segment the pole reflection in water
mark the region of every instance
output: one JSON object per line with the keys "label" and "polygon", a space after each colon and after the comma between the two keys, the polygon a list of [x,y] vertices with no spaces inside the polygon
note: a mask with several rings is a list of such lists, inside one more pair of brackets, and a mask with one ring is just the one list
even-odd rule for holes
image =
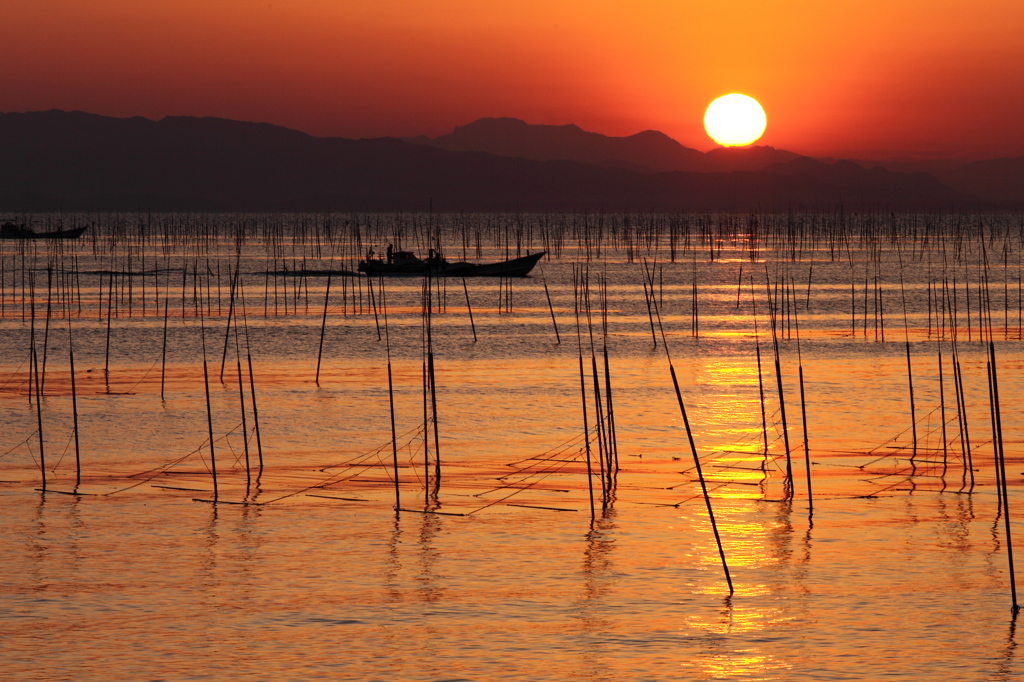
{"label": "pole reflection in water", "polygon": [[615,621],[608,613],[609,605],[605,600],[606,595],[614,589],[615,569],[612,554],[615,547],[615,509],[607,506],[587,531],[581,568],[582,591],[576,601],[578,621],[581,635],[579,646],[584,679],[603,680],[609,670],[615,667],[615,651],[605,651],[603,643],[607,638],[615,636]]}

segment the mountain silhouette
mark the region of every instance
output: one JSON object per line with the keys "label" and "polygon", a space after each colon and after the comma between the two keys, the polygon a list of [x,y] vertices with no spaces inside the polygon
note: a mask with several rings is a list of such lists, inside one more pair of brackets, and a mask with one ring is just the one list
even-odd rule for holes
{"label": "mountain silhouette", "polygon": [[[44,210],[321,211],[425,210],[432,200],[437,210],[670,211],[721,210],[817,210],[843,207],[847,210],[943,210],[980,205],[977,195],[954,191],[928,174],[897,173],[847,162],[826,163],[769,148],[727,149],[701,155],[653,131],[626,138],[608,138],[574,128],[567,135],[594,143],[580,147],[589,151],[612,140],[628,151],[646,148],[646,156],[601,154],[577,160],[516,158],[485,151],[460,151],[392,138],[365,139],[321,138],[274,125],[213,118],[169,117],[156,121],[136,117],[124,119],[57,111],[0,114],[0,211]],[[742,168],[725,172],[661,171],[651,165],[689,158],[715,159],[713,167]],[[764,168],[765,159],[783,159]]]}
{"label": "mountain silhouette", "polygon": [[450,151],[480,151],[500,156],[548,161],[561,160],[578,161],[608,167],[656,171],[725,172],[739,170],[760,170],[774,164],[791,160],[799,155],[765,146],[719,148],[706,153],[686,147],[663,133],[649,130],[625,137],[612,137],[583,130],[575,125],[534,125],[515,118],[483,118],[469,124],[457,127],[452,133],[434,138],[422,137],[408,138],[408,141]]}
{"label": "mountain silhouette", "polygon": [[964,194],[976,197],[984,204],[1020,207],[1024,205],[1024,156],[1014,158],[1003,158],[972,162],[955,170],[937,173],[937,177],[946,185]]}

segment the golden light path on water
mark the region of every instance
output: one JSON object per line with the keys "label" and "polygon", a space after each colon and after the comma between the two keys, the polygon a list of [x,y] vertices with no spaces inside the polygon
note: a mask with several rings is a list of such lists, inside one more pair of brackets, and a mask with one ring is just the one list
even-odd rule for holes
{"label": "golden light path on water", "polygon": [[[146,315],[141,315],[142,280],[104,276],[128,246],[112,237],[76,245],[81,283],[72,300],[83,495],[41,494],[37,425],[43,423],[49,489],[71,492],[75,475],[67,319],[45,320],[45,249],[36,260],[36,326],[20,296],[22,252],[0,243],[0,342],[0,504],[4,510],[0,621],[6,676],[17,679],[303,679],[737,679],[1011,679],[1020,673],[1010,619],[1005,534],[997,501],[985,349],[978,336],[980,246],[967,237],[957,275],[959,379],[953,377],[948,320],[941,337],[935,303],[944,274],[930,257],[940,246],[868,244],[834,259],[826,241],[746,258],[743,241],[712,260],[696,235],[673,263],[666,238],[645,248],[654,270],[650,313],[641,264],[610,244],[588,264],[592,321],[576,334],[573,276],[586,254],[568,247],[511,287],[492,279],[433,281],[432,336],[436,376],[437,436],[424,393],[422,278],[375,282],[372,304],[365,280],[333,278],[324,324],[325,277],[271,277],[264,242],[246,243],[239,261],[247,298],[238,340],[227,325],[234,243],[225,237],[197,269],[158,240],[142,249],[163,274],[146,283]],[[1013,530],[1024,462],[1018,262],[1013,250],[988,277]],[[655,313],[659,311],[735,587],[729,597]],[[594,372],[607,416],[606,344],[619,465],[612,491],[602,504]],[[220,505],[202,503],[213,495],[200,328],[206,336]],[[29,339],[47,362],[41,409],[29,400]],[[913,449],[902,306],[907,296],[917,447]],[[581,353],[596,507],[591,523],[581,395]],[[773,291],[786,418],[784,431],[767,292]],[[296,238],[273,247],[320,268],[309,240]],[[957,390],[968,421],[972,470],[965,466]],[[169,301],[164,397],[160,397],[164,299]],[[396,440],[392,451],[386,342],[390,344]],[[809,457],[805,455],[798,368],[804,369]],[[505,242],[481,249],[479,260],[502,260]],[[815,514],[808,507],[806,459],[810,459]],[[319,387],[314,380],[322,324],[325,328]],[[258,400],[260,444],[253,430],[252,385]],[[396,453],[402,513],[394,514]],[[793,496],[787,497],[787,434]],[[257,446],[267,463],[257,482]],[[246,332],[255,371],[248,377]]]}

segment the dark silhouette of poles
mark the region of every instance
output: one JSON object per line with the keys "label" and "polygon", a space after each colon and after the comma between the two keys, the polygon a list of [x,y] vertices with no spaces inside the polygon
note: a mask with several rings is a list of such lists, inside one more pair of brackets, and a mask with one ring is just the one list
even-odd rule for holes
{"label": "dark silhouette of poles", "polygon": [[605,392],[607,407],[607,415],[610,446],[612,458],[609,463],[609,468],[613,465],[615,474],[617,474],[619,469],[619,462],[617,448],[617,440],[616,435],[611,383],[610,378],[610,369],[607,345],[605,344],[603,351],[605,382]]}
{"label": "dark silhouette of poles", "polygon": [[397,436],[395,420],[394,393],[390,349],[389,330],[387,312],[386,292],[382,277],[379,282],[379,289],[381,296],[381,305],[383,313],[387,362],[390,420],[392,439],[393,467],[393,475],[395,494],[395,508],[396,515],[401,511],[399,476],[397,449]]}
{"label": "dark silhouette of poles", "polygon": [[[549,291],[548,287],[546,283],[546,278],[544,277],[542,271],[542,282],[544,287],[545,293],[554,330],[556,334],[556,343],[560,345],[560,337]],[[465,281],[463,277],[463,282],[465,286]],[[468,293],[467,295],[467,304],[468,302]],[[475,338],[475,332],[474,334],[474,340]]]}
{"label": "dark silhouette of poles", "polygon": [[657,349],[657,337],[654,324],[654,319],[651,301],[652,293],[648,291],[648,278],[649,276],[646,271],[646,265],[643,280],[643,284],[645,299],[649,320],[650,329],[652,337],[653,347]]}
{"label": "dark silhouette of poles", "polygon": [[114,300],[113,295],[113,282],[114,274],[111,270],[108,280],[107,322],[106,331],[105,352],[104,371],[105,383],[108,394],[109,392],[109,355],[111,330],[112,320],[111,322],[112,309]]}
{"label": "dark silhouette of poles", "polygon": [[[469,318],[475,344],[477,342],[477,338],[470,300],[468,292],[468,287],[464,276],[462,280]],[[557,334],[557,327],[556,329],[556,336]]]}
{"label": "dark silhouette of poles", "polygon": [[[28,361],[28,402],[31,407],[35,394],[34,389],[36,377],[34,375],[35,333],[35,318],[34,311],[35,307],[34,286],[34,274],[30,273],[28,279],[29,294],[30,324],[30,335],[29,337],[30,345]],[[25,268],[23,263],[22,271],[23,275],[23,292],[22,296],[23,320],[24,322],[25,307],[24,276]]]}
{"label": "dark silhouette of poles", "polygon": [[1012,543],[1007,492],[1005,458],[1003,444],[996,364],[996,358],[994,344],[990,338],[989,345],[989,353],[995,410],[995,418],[997,429],[998,451],[998,463],[1000,471],[1000,483],[1002,494],[1002,507],[1007,546],[1008,564],[1012,603],[1012,612],[1015,616],[1020,610],[1017,600]]}
{"label": "dark silhouette of poles", "polygon": [[[802,363],[802,355],[799,330],[799,326],[797,306],[793,305],[793,315],[796,331],[796,336],[798,355],[798,372],[801,403],[801,411],[806,474],[808,497],[809,512],[813,515],[813,500],[812,487],[811,462],[809,456],[809,443],[804,382],[804,373]],[[795,289],[795,284],[792,283]]]}
{"label": "dark silhouette of poles", "polygon": [[970,490],[974,489],[975,482],[972,453],[969,437],[968,422],[966,411],[966,405],[961,368],[957,347],[954,340],[953,351],[953,371],[958,403],[958,412],[960,416],[961,447],[962,449],[964,470],[963,485],[965,485],[969,474],[970,482]]}
{"label": "dark silhouette of poles", "polygon": [[954,396],[956,401],[962,464],[963,468],[962,477],[961,491],[967,486],[968,474],[970,475],[970,490],[974,488],[974,476],[969,435],[960,367],[957,341],[958,337],[958,320],[956,300],[955,275],[954,275],[951,301],[949,280],[944,278],[943,287],[944,307],[951,316],[950,326],[951,338],[951,367],[954,384]]}
{"label": "dark silhouette of poles", "polygon": [[439,443],[439,430],[437,413],[436,379],[435,370],[434,355],[431,348],[428,352],[428,370],[430,389],[430,394],[434,442],[434,497],[438,496],[441,480],[441,467]]}
{"label": "dark silhouette of poles", "polygon": [[428,271],[421,288],[422,302],[421,332],[422,336],[422,357],[421,370],[422,388],[423,428],[424,484],[425,504],[429,504],[430,470],[430,463],[429,459],[430,451],[430,427],[429,398],[430,392],[428,362],[430,339],[430,319],[433,304],[432,297],[432,287]]}
{"label": "dark silhouette of poles", "polygon": [[657,317],[663,346],[670,369],[670,373],[694,462],[696,472],[697,472],[710,522],[719,552],[730,595],[734,594],[734,589],[721,538],[717,525],[695,443],[672,360],[670,355],[657,301],[652,298],[653,307]]}
{"label": "dark silhouette of poles", "polygon": [[208,423],[208,431],[211,459],[211,468],[213,483],[213,502],[217,504],[219,496],[213,432],[212,419],[212,410],[209,387],[207,359],[205,343],[205,326],[203,313],[199,313],[201,325],[201,338],[203,358],[204,382]]}
{"label": "dark silhouette of poles", "polygon": [[169,311],[169,295],[165,300],[164,322],[163,327],[161,362],[161,399],[163,400],[165,396],[165,382],[166,360],[167,338]]}
{"label": "dark silhouette of poles", "polygon": [[999,438],[997,427],[996,411],[991,360],[986,347],[986,367],[988,395],[990,406],[990,421],[993,452],[993,458],[996,481],[997,501],[997,505],[1001,505],[1002,492],[1001,479],[1002,473],[1000,465],[999,444]]}
{"label": "dark silhouette of poles", "polygon": [[591,307],[589,281],[589,271],[584,275],[583,284],[583,297],[588,326],[588,332],[590,345],[592,366],[592,376],[594,388],[595,414],[595,428],[597,437],[599,472],[602,483],[602,507],[606,506],[608,502],[608,494],[611,484],[611,474],[608,457],[608,450],[607,446],[599,378],[597,367],[593,334],[592,308]]}
{"label": "dark silhouette of poles", "polygon": [[244,452],[246,465],[247,497],[251,486],[251,470],[248,431],[246,421],[246,415],[244,395],[244,386],[241,367],[239,347],[237,335],[237,323],[236,325],[235,335],[236,337],[236,364],[239,392],[241,418],[243,433]]}
{"label": "dark silhouette of poles", "polygon": [[315,383],[319,387],[319,376],[320,372],[323,346],[324,341],[327,317],[331,283],[331,273],[329,270],[327,280],[325,297],[321,329],[319,343]]}
{"label": "dark silhouette of poles", "polygon": [[939,386],[940,392],[940,411],[941,427],[943,443],[942,447],[943,451],[943,471],[942,476],[944,486],[948,462],[948,442],[945,399],[944,388],[944,371],[942,359],[941,344],[940,340],[938,351]]}
{"label": "dark silhouette of poles", "polygon": [[916,459],[918,447],[918,442],[916,426],[916,414],[913,383],[910,347],[909,340],[909,330],[905,292],[903,277],[901,271],[900,278],[903,312],[905,327],[905,344],[908,374],[908,381],[910,404],[912,439],[912,448],[911,462],[916,472]]}
{"label": "dark silhouette of poles", "polygon": [[239,272],[236,268],[231,286],[230,293],[229,312],[225,332],[225,337],[222,356],[222,363],[219,378],[220,383],[224,383],[223,378],[226,362],[226,358],[227,354],[234,308],[235,290],[238,282]]}
{"label": "dark silhouette of poles", "polygon": [[[40,384],[38,361],[34,337],[35,303],[33,294],[31,302],[32,333],[30,335],[30,364],[30,376],[34,375],[35,379],[34,384],[36,407],[38,441],[40,454],[41,484],[41,491],[45,493],[47,489],[47,484],[44,439],[43,425],[41,409],[41,399],[42,395]],[[34,293],[34,278],[30,278],[31,285]]]}
{"label": "dark silhouette of poles", "polygon": [[791,454],[788,432],[788,425],[785,404],[778,339],[776,306],[773,302],[770,282],[766,265],[766,281],[774,354],[774,360],[780,406],[780,410],[786,458],[786,479],[784,497],[792,497],[794,485],[792,469]]}
{"label": "dark silhouette of poles", "polygon": [[587,410],[585,380],[582,350],[582,336],[580,326],[580,304],[579,300],[580,294],[580,282],[583,274],[574,267],[574,308],[578,346],[578,358],[581,395],[581,402],[584,431],[584,437],[587,472],[587,477],[592,524],[596,518],[592,475],[591,451]]}
{"label": "dark silhouette of poles", "polygon": [[[375,294],[372,279],[368,274],[367,279],[367,288],[374,315],[376,329],[378,337],[378,341],[382,340],[381,331]],[[343,289],[343,311],[345,310],[344,291],[344,286]]]}
{"label": "dark silhouette of poles", "polygon": [[77,398],[73,344],[71,316],[69,310],[68,315],[68,331],[70,372],[72,395],[73,417],[73,424],[75,444],[76,479],[75,490],[80,486],[81,480],[81,470]]}
{"label": "dark silhouette of poles", "polygon": [[258,415],[253,367],[247,322],[247,311],[244,293],[244,286],[240,286],[240,290],[243,318],[243,326],[245,333],[247,356],[248,371],[250,387],[250,398],[253,415],[254,428],[257,444],[258,460],[257,489],[259,489],[260,480],[262,476],[264,464],[262,449],[261,436]]}
{"label": "dark silhouette of poles", "polygon": [[755,345],[758,373],[760,408],[762,424],[763,446],[762,473],[766,469],[769,451],[765,403],[765,398],[760,344],[759,339],[759,335],[753,277],[750,280],[751,298],[755,332]]}
{"label": "dark silhouette of poles", "polygon": [[47,266],[47,304],[45,321],[44,326],[43,353],[40,378],[40,391],[45,392],[46,369],[48,353],[48,340],[52,310],[52,286],[53,275],[52,266]]}

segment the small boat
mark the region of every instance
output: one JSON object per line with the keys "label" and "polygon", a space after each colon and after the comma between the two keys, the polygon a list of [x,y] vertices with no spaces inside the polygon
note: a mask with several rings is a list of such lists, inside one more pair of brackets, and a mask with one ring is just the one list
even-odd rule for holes
{"label": "small boat", "polygon": [[372,251],[368,254],[368,258],[359,263],[357,270],[371,276],[427,276],[490,277],[525,277],[546,253],[544,251],[498,263],[484,264],[477,264],[465,262],[449,262],[432,250],[427,259],[420,259],[411,252],[393,251],[388,259],[372,258]]}
{"label": "small boat", "polygon": [[86,226],[76,228],[46,232],[36,232],[24,225],[18,225],[12,222],[6,222],[0,226],[0,239],[17,239],[22,240],[45,239],[76,239],[80,237],[87,228]]}

